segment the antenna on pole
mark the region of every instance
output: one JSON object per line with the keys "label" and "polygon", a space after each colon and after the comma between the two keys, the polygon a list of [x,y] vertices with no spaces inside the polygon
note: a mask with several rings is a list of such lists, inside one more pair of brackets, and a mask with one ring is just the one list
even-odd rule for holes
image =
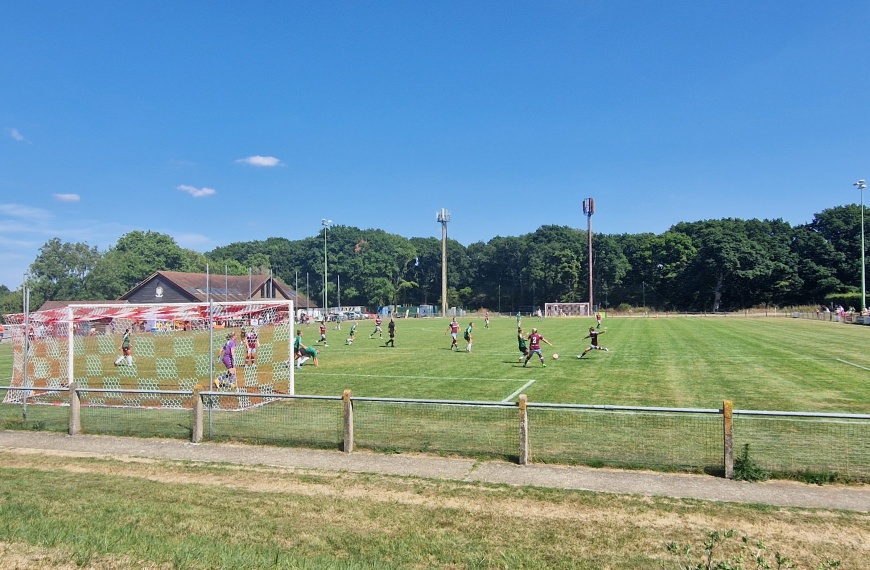
{"label": "antenna on pole", "polygon": [[592,238],[592,228],[591,219],[595,209],[594,199],[590,197],[583,201],[583,211],[587,218],[587,230],[588,252],[589,278],[589,306],[590,316],[593,309],[593,261]]}
{"label": "antenna on pole", "polygon": [[442,292],[441,296],[442,302],[442,316],[447,316],[447,256],[446,252],[447,236],[447,224],[450,220],[450,215],[448,210],[443,208],[438,212],[436,212],[436,221],[442,224]]}

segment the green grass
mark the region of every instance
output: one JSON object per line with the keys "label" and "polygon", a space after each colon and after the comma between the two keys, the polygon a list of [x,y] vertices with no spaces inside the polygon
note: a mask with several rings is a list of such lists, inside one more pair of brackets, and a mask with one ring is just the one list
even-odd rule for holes
{"label": "green grass", "polygon": [[[339,396],[348,387],[357,396],[456,400],[515,401],[520,388],[534,402],[705,408],[720,408],[723,400],[733,400],[736,409],[865,413],[870,395],[870,327],[785,318],[605,318],[608,332],[599,338],[611,351],[593,351],[583,360],[575,359],[587,341],[581,341],[592,319],[524,319],[526,333],[535,325],[556,347],[544,346],[547,368],[542,368],[535,358],[525,369],[518,361],[514,318],[494,318],[489,329],[483,327],[483,318],[464,317],[459,324],[475,321],[473,353],[451,352],[446,319],[398,319],[396,347],[384,347],[384,340],[368,338],[374,324],[361,320],[356,341],[351,347],[344,343],[350,323],[344,322],[342,332],[329,327],[327,348],[316,343],[317,327],[303,328],[305,342],[319,347],[319,369],[308,363],[296,377],[296,393]],[[0,343],[0,379],[11,378],[10,344]],[[555,351],[563,357],[556,361],[549,358]],[[116,372],[109,361],[106,369]]]}
{"label": "green grass", "polygon": [[[381,339],[369,339],[370,323],[362,322],[355,344],[346,347],[343,331],[329,330],[329,346],[321,350],[320,367],[306,366],[296,379],[296,393],[338,395],[347,387],[357,396],[498,401],[516,398],[515,392],[531,381],[523,390],[532,402],[569,403],[703,408],[720,408],[723,400],[732,400],[737,409],[866,413],[870,394],[870,327],[784,318],[610,318],[605,320],[608,332],[599,338],[610,351],[592,351],[582,360],[575,359],[588,341],[581,341],[591,321],[583,319],[524,319],[526,332],[535,325],[556,347],[545,346],[546,369],[535,360],[524,369],[518,361],[514,318],[493,319],[489,330],[483,327],[483,319],[461,318],[463,328],[471,319],[476,323],[472,353],[450,351],[446,320],[422,319],[398,320],[396,348],[384,347]],[[306,342],[316,340],[315,328],[304,330]],[[557,362],[549,358],[555,351],[562,356]]]}
{"label": "green grass", "polygon": [[[619,568],[623,569],[680,568],[704,558],[702,542],[711,530],[732,529],[794,560],[802,568],[817,568],[824,560],[839,560],[844,568],[863,568],[870,553],[866,538],[870,520],[866,513],[808,510],[719,503],[714,507],[699,501],[527,488],[346,473],[318,473],[271,468],[160,461],[118,461],[0,452],[0,568],[84,567],[98,569],[120,568],[233,569],[489,568],[536,569]],[[667,553],[669,543],[693,545],[693,554],[679,557]]]}
{"label": "green grass", "polygon": [[[339,397],[346,388],[356,397],[513,402],[524,392],[532,403],[566,403],[719,409],[723,400],[732,400],[736,410],[756,410],[867,413],[870,396],[870,356],[867,352],[869,327],[793,319],[731,317],[727,318],[607,318],[608,332],[599,338],[611,351],[594,351],[577,361],[589,323],[583,319],[526,320],[526,331],[537,325],[555,347],[546,346],[546,369],[536,360],[523,367],[518,360],[514,318],[495,319],[487,330],[477,318],[473,352],[451,351],[446,321],[424,319],[398,320],[397,347],[385,347],[383,339],[369,337],[373,324],[363,321],[355,344],[344,344],[349,323],[342,332],[329,328],[330,345],[321,348],[319,368],[308,364],[296,376],[296,394]],[[717,415],[591,412],[581,413],[532,407],[528,413],[532,432],[532,461],[722,473],[722,419]],[[356,400],[354,418],[356,447],[387,452],[417,451],[516,460],[518,452],[517,409],[376,403]],[[781,474],[814,472],[864,480],[870,475],[870,449],[867,445],[867,422],[825,421],[735,417],[735,447],[749,443],[765,468]],[[341,405],[338,401],[285,400],[239,413],[208,414],[205,437],[217,441],[240,441],[337,449],[342,443]],[[85,433],[190,438],[190,414],[182,410],[148,410],[89,407],[81,412]],[[66,431],[66,408],[30,405],[26,422],[20,406],[0,406],[0,424],[6,428]],[[316,338],[316,327],[303,329],[307,343]],[[555,350],[563,355],[557,362],[550,357]]]}
{"label": "green grass", "polygon": [[13,364],[12,359],[12,341],[8,338],[4,338],[3,342],[0,342],[0,384],[4,385],[8,385],[12,375],[12,368]]}

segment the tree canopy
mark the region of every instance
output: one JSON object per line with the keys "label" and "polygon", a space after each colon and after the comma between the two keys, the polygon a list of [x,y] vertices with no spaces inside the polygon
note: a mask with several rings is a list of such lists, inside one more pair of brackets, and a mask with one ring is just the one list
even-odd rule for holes
{"label": "tree canopy", "polygon": [[[643,305],[664,310],[723,311],[761,305],[822,304],[829,295],[860,292],[860,208],[852,205],[822,210],[810,223],[793,227],[783,220],[725,219],[678,223],[662,234],[593,235],[593,301],[600,306]],[[48,300],[115,299],[158,270],[203,272],[209,263],[213,272],[274,274],[315,300],[322,300],[325,286],[329,305],[357,305],[373,307],[389,304],[441,304],[441,241],[435,238],[407,238],[380,230],[338,225],[322,229],[318,235],[294,241],[279,237],[258,241],[232,243],[202,254],[178,246],[172,237],[152,231],[126,233],[104,253],[84,243],[65,243],[56,237],[45,243],[30,268],[33,308]],[[587,233],[583,230],[547,224],[526,235],[494,238],[465,246],[450,238],[447,243],[449,305],[512,311],[549,302],[587,301],[589,294]],[[21,292],[0,288],[0,305],[7,311],[21,300]],[[324,247],[329,261],[324,269]]]}

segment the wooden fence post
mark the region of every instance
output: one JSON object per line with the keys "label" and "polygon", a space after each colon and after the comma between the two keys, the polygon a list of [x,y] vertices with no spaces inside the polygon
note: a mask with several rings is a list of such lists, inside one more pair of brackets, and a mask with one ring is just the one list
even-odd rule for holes
{"label": "wooden fence post", "polygon": [[351,400],[352,390],[346,389],[343,393],[343,418],[344,422],[343,439],[343,452],[348,454],[353,451],[354,441],[353,405]]}
{"label": "wooden fence post", "polygon": [[80,410],[81,406],[79,396],[77,392],[77,382],[71,382],[69,386],[69,404],[70,402],[68,434],[72,437],[81,433],[81,423]]}
{"label": "wooden fence post", "polygon": [[194,386],[193,397],[192,430],[191,439],[192,443],[201,443],[203,436],[203,430],[204,408],[199,386]]}
{"label": "wooden fence post", "polygon": [[723,415],[724,457],[725,479],[733,479],[734,475],[733,437],[733,402],[727,400],[723,402]]}
{"label": "wooden fence post", "polygon": [[530,457],[529,434],[529,430],[527,408],[527,395],[521,394],[518,399],[518,403],[520,419],[520,438],[519,461],[519,465],[528,465]]}

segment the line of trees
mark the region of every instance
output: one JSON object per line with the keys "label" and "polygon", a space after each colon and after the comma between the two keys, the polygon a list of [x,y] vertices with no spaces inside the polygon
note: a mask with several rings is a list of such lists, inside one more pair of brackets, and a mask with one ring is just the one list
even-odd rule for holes
{"label": "line of trees", "polygon": [[[838,303],[860,307],[860,206],[850,205],[823,210],[810,223],[793,227],[783,220],[725,219],[678,223],[663,234],[595,234],[593,241],[593,282],[595,303],[603,307],[629,306],[684,311],[729,311],[758,306],[787,306]],[[172,237],[161,233],[135,231],[124,235],[105,253],[83,243],[62,243],[57,237],[44,244],[30,268],[31,307],[39,307],[44,301],[116,299],[156,270],[204,272],[208,263],[212,273],[237,275],[273,273],[314,300],[323,299],[324,232],[329,231],[326,241],[329,272],[328,303],[348,305],[427,304],[440,305],[441,245],[439,238],[407,238],[379,230],[337,225],[315,236],[293,241],[278,237],[223,246],[203,254],[179,247]],[[588,260],[586,231],[563,226],[542,226],[535,232],[515,237],[498,237],[466,246],[448,239],[448,305],[509,311],[556,302],[588,301]],[[0,286],[0,312],[21,312],[21,291]]]}

